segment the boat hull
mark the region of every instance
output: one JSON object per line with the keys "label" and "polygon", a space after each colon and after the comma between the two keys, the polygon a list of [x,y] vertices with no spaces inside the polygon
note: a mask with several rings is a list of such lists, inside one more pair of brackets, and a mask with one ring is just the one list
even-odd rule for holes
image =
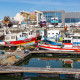
{"label": "boat hull", "polygon": [[[12,41],[8,44],[17,45],[33,45],[35,43],[36,39],[36,37],[32,38],[31,38],[23,40],[16,41]],[[7,42],[4,43],[7,44]]]}
{"label": "boat hull", "polygon": [[54,42],[56,41],[51,41],[47,39],[45,39],[45,43],[47,43],[53,45],[61,45],[63,43]]}
{"label": "boat hull", "polygon": [[46,21],[41,21],[40,24],[41,28],[42,27],[46,26]]}
{"label": "boat hull", "polygon": [[40,44],[37,46],[41,49],[54,51],[65,51],[72,52],[76,52],[74,51],[79,52],[80,50],[80,49],[74,48],[61,48],[61,46],[54,45],[44,44]]}

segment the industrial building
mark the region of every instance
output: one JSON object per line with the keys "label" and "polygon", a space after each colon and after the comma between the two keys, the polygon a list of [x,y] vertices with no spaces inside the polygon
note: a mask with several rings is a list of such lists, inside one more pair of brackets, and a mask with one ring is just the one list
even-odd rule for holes
{"label": "industrial building", "polygon": [[47,22],[50,23],[51,22],[51,18],[54,17],[58,17],[58,22],[63,24],[62,25],[66,24],[64,23],[68,24],[66,23],[70,24],[68,23],[74,24],[80,22],[80,12],[67,12],[64,10],[56,10],[54,11],[42,11],[44,16],[45,17],[46,17]]}

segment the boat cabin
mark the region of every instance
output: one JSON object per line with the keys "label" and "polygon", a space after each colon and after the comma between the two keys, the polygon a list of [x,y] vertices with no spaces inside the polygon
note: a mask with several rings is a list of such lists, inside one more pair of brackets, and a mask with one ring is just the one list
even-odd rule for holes
{"label": "boat cabin", "polygon": [[80,46],[80,33],[76,33],[72,36],[73,38],[73,45],[76,46]]}
{"label": "boat cabin", "polygon": [[[61,34],[60,30],[47,30],[47,38],[50,38],[54,37],[55,38],[59,36],[60,34],[61,36]],[[44,38],[44,30],[40,30],[39,32],[42,37],[42,41]]]}
{"label": "boat cabin", "polygon": [[46,18],[44,17],[42,19],[41,17],[40,23],[41,28],[42,27],[46,26]]}
{"label": "boat cabin", "polygon": [[14,41],[27,39],[28,38],[36,37],[36,32],[32,31],[28,31],[30,32],[24,32],[16,33],[6,34],[5,39],[6,42]]}
{"label": "boat cabin", "polygon": [[58,25],[58,18],[57,17],[53,17],[52,19],[51,17],[51,24],[52,24],[55,25],[53,24]]}
{"label": "boat cabin", "polygon": [[72,47],[72,38],[73,37],[69,38],[65,37],[67,38],[63,38],[63,42],[61,43],[65,46],[63,47]]}
{"label": "boat cabin", "polygon": [[16,41],[17,37],[16,38],[17,34],[16,33],[12,33],[10,34],[6,34],[5,39],[6,42],[12,41]]}
{"label": "boat cabin", "polygon": [[61,34],[60,31],[61,30],[49,30],[47,31],[47,35],[48,39],[50,37],[59,37],[57,36]]}

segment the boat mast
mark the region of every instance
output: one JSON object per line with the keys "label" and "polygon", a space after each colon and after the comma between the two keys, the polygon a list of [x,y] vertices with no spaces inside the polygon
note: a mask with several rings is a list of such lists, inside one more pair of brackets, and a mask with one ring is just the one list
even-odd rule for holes
{"label": "boat mast", "polygon": [[[54,10],[54,21],[56,17],[55,7]],[[55,27],[55,21],[54,23],[54,29]]]}

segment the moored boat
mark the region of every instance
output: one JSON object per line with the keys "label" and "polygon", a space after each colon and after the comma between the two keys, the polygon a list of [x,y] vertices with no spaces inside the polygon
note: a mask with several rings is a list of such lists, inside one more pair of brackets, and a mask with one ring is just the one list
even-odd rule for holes
{"label": "moored boat", "polygon": [[57,17],[53,17],[52,19],[51,17],[51,24],[54,25],[58,25],[58,18]]}
{"label": "moored boat", "polygon": [[41,49],[47,50],[58,51],[65,51],[76,52],[74,51],[79,52],[80,50],[80,49],[76,48],[61,48],[61,46],[56,46],[58,45],[54,46],[56,45],[43,44],[39,44],[38,47]]}
{"label": "moored boat", "polygon": [[36,32],[30,31],[26,32],[16,33],[11,33],[10,35],[10,33],[5,35],[5,40],[1,42],[0,43],[1,44],[5,45],[6,44],[19,45],[33,45],[35,42],[37,37],[36,36]]}
{"label": "moored boat", "polygon": [[[49,44],[45,44],[41,43],[43,44],[39,43],[38,46],[41,50],[42,49],[55,51],[65,51],[76,52],[74,51],[79,52],[80,50],[80,46],[74,46],[72,40],[72,38],[63,38],[63,41],[61,45],[55,45]],[[57,42],[57,44],[58,44],[58,43]]]}
{"label": "moored boat", "polygon": [[46,26],[46,20],[44,16],[42,19],[41,17],[40,23],[41,28],[42,27]]}
{"label": "moored boat", "polygon": [[[34,38],[23,39],[25,40],[13,41],[11,41],[10,44],[17,45],[31,45],[35,43],[36,39],[36,37],[32,37]],[[7,44],[7,43],[6,42],[6,44]]]}

